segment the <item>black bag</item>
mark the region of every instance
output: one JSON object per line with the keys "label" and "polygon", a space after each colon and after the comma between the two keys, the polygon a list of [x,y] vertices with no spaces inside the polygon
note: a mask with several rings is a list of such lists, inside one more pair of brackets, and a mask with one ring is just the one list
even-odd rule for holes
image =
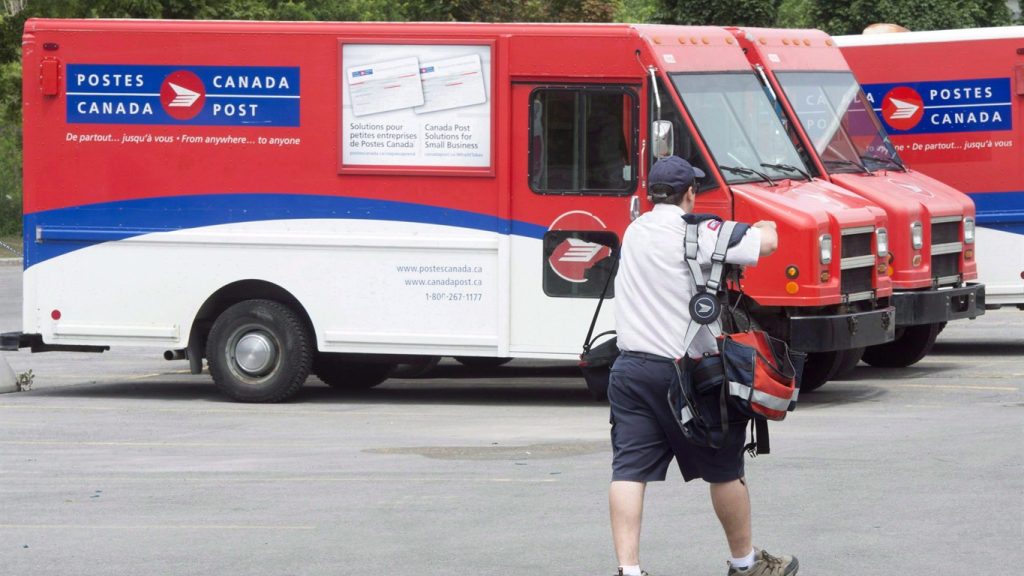
{"label": "black bag", "polygon": [[613,252],[614,261],[601,293],[594,315],[584,342],[579,365],[588,389],[595,400],[600,401],[606,400],[609,383],[611,367],[620,354],[617,345],[617,338],[613,337],[599,344],[596,344],[602,337],[615,334],[615,330],[602,332],[593,337],[593,332],[608,288],[617,270],[618,262],[617,255]]}

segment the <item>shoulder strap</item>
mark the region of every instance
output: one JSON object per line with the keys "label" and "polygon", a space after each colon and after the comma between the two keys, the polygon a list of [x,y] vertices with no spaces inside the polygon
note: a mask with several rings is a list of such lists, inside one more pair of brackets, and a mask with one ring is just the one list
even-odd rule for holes
{"label": "shoulder strap", "polygon": [[[738,244],[749,229],[749,225],[725,220],[711,214],[687,214],[682,217],[686,225],[684,245],[685,261],[690,271],[695,295],[700,293],[720,291],[724,285],[725,262],[729,248]],[[710,273],[706,281],[697,260],[699,249],[699,225],[710,220],[722,222],[715,248],[711,258],[712,265]],[[710,324],[701,325],[691,320],[684,336],[684,346],[687,351],[702,327],[706,326],[716,339],[721,333],[721,319]]]}
{"label": "shoulder strap", "polygon": [[591,340],[601,308],[609,287],[613,278],[616,274],[619,261],[619,256],[616,250],[612,250],[611,256],[614,260],[610,271],[601,292],[598,302],[583,345],[584,353],[589,352],[590,348]]}

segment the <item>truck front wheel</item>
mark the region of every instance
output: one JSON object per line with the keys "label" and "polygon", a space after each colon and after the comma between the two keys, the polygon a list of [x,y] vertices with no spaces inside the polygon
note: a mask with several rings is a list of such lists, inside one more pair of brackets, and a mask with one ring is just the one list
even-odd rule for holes
{"label": "truck front wheel", "polygon": [[811,392],[821,387],[834,376],[842,364],[845,356],[843,351],[822,352],[808,353],[801,376],[800,387],[800,392]]}
{"label": "truck front wheel", "polygon": [[893,368],[910,366],[919,361],[930,352],[944,323],[929,324],[904,327],[901,335],[891,342],[866,348],[863,360],[872,366]]}
{"label": "truck front wheel", "polygon": [[333,388],[352,390],[363,390],[371,388],[380,384],[389,378],[396,366],[392,363],[377,363],[353,361],[342,355],[327,353],[319,353],[316,357],[313,370],[318,378]]}
{"label": "truck front wheel", "polygon": [[312,362],[311,338],[305,325],[291,309],[277,302],[269,300],[248,300],[233,305],[218,316],[209,334],[206,353],[210,372],[217,387],[234,400],[245,402],[280,402],[293,396],[303,385],[309,373]]}

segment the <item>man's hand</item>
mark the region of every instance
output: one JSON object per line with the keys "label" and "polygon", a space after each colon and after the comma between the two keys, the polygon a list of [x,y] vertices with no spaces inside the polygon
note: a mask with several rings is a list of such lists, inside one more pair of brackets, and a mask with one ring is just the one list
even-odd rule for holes
{"label": "man's hand", "polygon": [[753,227],[760,230],[761,236],[760,256],[768,256],[775,252],[778,246],[778,236],[775,221],[763,220],[754,224]]}

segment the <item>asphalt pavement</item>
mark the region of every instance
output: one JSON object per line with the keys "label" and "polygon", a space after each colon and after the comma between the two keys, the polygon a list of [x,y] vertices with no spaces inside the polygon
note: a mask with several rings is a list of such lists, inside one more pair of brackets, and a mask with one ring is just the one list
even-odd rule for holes
{"label": "asphalt pavement", "polygon": [[[607,406],[590,401],[574,365],[520,360],[493,370],[473,370],[446,361],[430,379],[394,380],[366,393],[342,394],[312,379],[296,401],[275,406],[227,403],[204,375],[188,375],[186,362],[166,362],[153,350],[117,349],[102,355],[3,353],[16,372],[34,372],[32,390],[0,395],[0,575],[288,575],[381,574],[386,576],[612,574],[615,565],[607,519],[606,489],[610,478]],[[920,576],[1011,573],[1024,563],[1024,400],[1024,311],[1003,308],[974,321],[950,323],[930,356],[909,369],[858,368],[849,376],[803,397],[799,409],[772,429],[773,454],[748,461],[756,543],[771,552],[798,554],[803,575]],[[654,575],[723,575],[727,552],[704,486],[672,476],[649,487],[643,535],[643,567]],[[0,332],[20,329],[20,269],[0,266]]]}

